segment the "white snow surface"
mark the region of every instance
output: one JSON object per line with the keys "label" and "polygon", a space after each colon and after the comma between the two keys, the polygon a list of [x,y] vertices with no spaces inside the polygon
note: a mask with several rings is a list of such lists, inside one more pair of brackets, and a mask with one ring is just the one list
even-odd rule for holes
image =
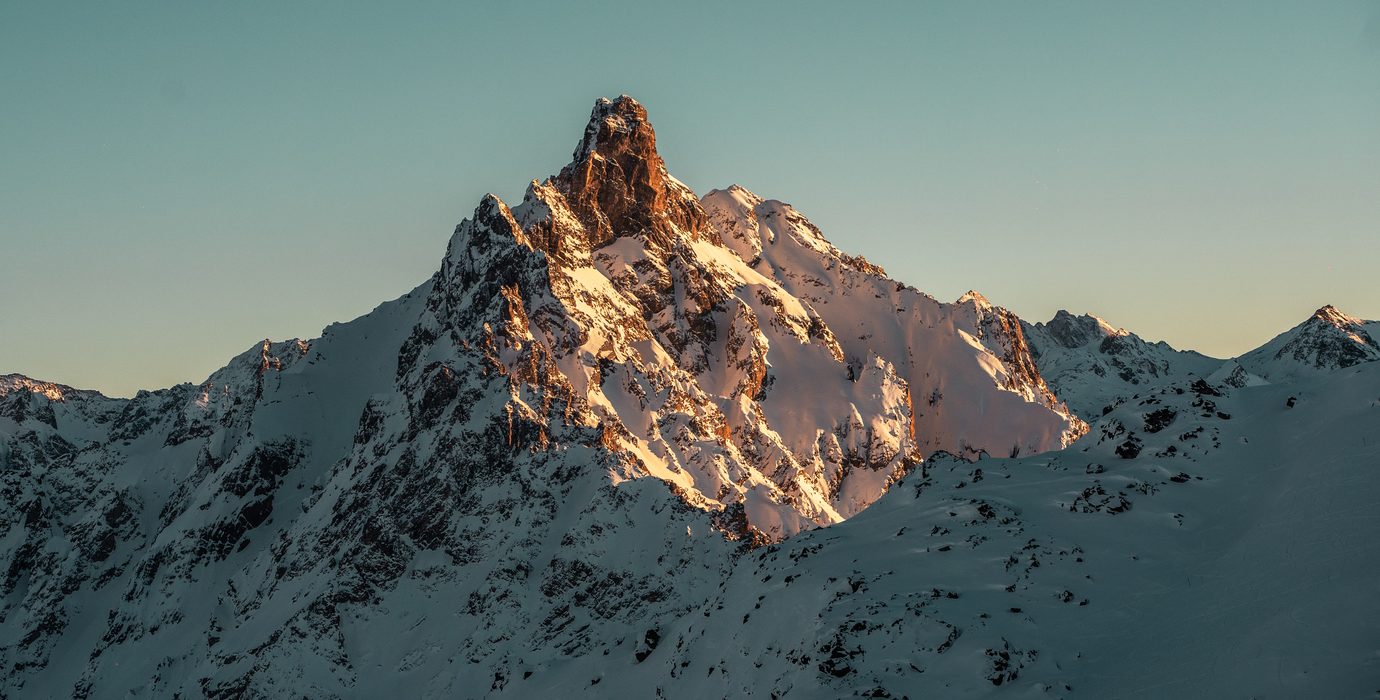
{"label": "white snow surface", "polygon": [[829,243],[817,228],[785,202],[762,199],[737,185],[705,195],[704,207],[728,246],[752,269],[775,280],[791,295],[814,308],[831,330],[850,365],[859,365],[875,354],[893,365],[907,384],[914,404],[916,432],[923,452],[942,451],[974,457],[979,454],[1026,454],[1062,448],[1086,429],[1049,390],[1031,362],[1017,317],[972,291],[949,305],[885,276],[881,269],[861,258],[846,256]]}

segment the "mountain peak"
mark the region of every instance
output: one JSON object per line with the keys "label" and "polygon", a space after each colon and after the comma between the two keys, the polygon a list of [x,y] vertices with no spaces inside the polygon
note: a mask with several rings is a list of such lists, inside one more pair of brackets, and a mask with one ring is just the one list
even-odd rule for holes
{"label": "mountain peak", "polygon": [[1310,320],[1319,320],[1340,328],[1345,328],[1360,325],[1362,321],[1346,314],[1332,305],[1328,304],[1315,311],[1310,318]]}
{"label": "mountain peak", "polygon": [[1380,360],[1380,345],[1368,332],[1365,321],[1348,315],[1331,305],[1325,305],[1314,312],[1307,320],[1242,356],[1238,360],[1247,370],[1272,382],[1293,379],[1353,366],[1360,363]]}
{"label": "mountain peak", "polygon": [[631,97],[624,95],[615,99],[601,98],[596,101],[580,142],[573,153],[573,161],[549,182],[564,198],[570,210],[588,232],[589,248],[597,248],[618,237],[639,236],[655,247],[668,251],[679,236],[700,237],[707,228],[705,214],[693,192],[669,174],[656,148],[656,135],[645,108]]}
{"label": "mountain peak", "polygon": [[655,135],[645,107],[630,96],[621,95],[613,100],[603,97],[596,100],[580,143],[573,153],[572,159],[576,164],[598,153],[605,155],[630,150],[639,152],[649,159],[658,158],[655,147]]}
{"label": "mountain peak", "polygon": [[1068,349],[1080,348],[1091,343],[1101,344],[1109,338],[1119,338],[1134,335],[1125,329],[1116,327],[1101,318],[1091,314],[1076,315],[1064,309],[1059,309],[1050,321],[1037,325],[1045,331],[1054,342]]}
{"label": "mountain peak", "polygon": [[979,292],[975,290],[970,290],[957,299],[955,303],[962,304],[970,301],[980,308],[986,308],[992,306],[989,300]]}

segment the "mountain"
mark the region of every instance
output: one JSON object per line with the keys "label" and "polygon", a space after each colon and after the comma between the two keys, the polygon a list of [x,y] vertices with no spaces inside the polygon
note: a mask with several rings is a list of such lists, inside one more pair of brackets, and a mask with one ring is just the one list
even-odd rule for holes
{"label": "mountain", "polygon": [[964,456],[1027,454],[1065,447],[1088,429],[1049,390],[1033,365],[1018,318],[974,294],[946,305],[885,277],[880,267],[841,253],[791,207],[734,188],[699,198],[667,172],[642,105],[623,97],[598,101],[569,165],[530,188],[515,208],[490,195],[454,230],[438,272],[411,292],[315,339],[258,343],[203,381],[118,400],[11,375],[0,386],[0,551],[4,551],[0,643],[4,693],[15,696],[187,696],[372,695],[407,687],[415,694],[477,695],[502,688],[533,668],[594,660],[636,638],[651,653],[657,621],[686,614],[754,547],[855,516],[938,450]]}
{"label": "mountain", "polygon": [[1380,359],[1380,345],[1372,334],[1380,329],[1380,323],[1363,320],[1347,315],[1330,304],[1319,309],[1304,322],[1277,336],[1259,348],[1243,355],[1236,361],[1248,371],[1271,381],[1282,381],[1325,373]]}
{"label": "mountain", "polygon": [[973,291],[945,304],[838,250],[798,211],[735,186],[698,196],[668,173],[644,107],[626,97],[597,102],[568,166],[530,187],[515,207],[490,194],[453,230],[437,273],[407,294],[312,340],[260,341],[205,380],[121,399],[10,374],[0,381],[0,697],[606,697],[1349,696],[1374,691],[1377,534],[1369,500],[1376,487],[1380,374],[1365,325],[1339,313],[1308,321],[1260,350],[1226,363],[1143,340],[1087,315],[1030,325]]}
{"label": "mountain", "polygon": [[1086,419],[1096,417],[1118,397],[1139,393],[1153,387],[1194,375],[1205,376],[1220,367],[1223,361],[1191,351],[1176,350],[1163,341],[1151,343],[1124,329],[1115,327],[1092,315],[1075,316],[1061,309],[1049,322],[1032,324],[1021,322],[1038,370],[1058,396],[1065,401],[1075,414]]}

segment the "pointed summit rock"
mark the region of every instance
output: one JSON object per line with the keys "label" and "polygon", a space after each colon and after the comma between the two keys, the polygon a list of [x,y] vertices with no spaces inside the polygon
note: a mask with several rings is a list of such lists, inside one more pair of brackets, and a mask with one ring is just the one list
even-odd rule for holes
{"label": "pointed summit rock", "polygon": [[588,159],[595,153],[608,157],[623,153],[633,153],[645,160],[659,159],[656,152],[655,134],[645,108],[630,96],[620,95],[617,99],[600,98],[596,101],[582,139],[572,156],[572,162],[579,163]]}
{"label": "pointed summit rock", "polygon": [[[595,104],[582,138],[573,155],[573,161],[546,184],[563,196],[566,205],[588,232],[590,249],[598,248],[619,237],[640,236],[659,249],[669,250],[678,236],[702,237],[707,228],[705,214],[693,192],[670,175],[656,148],[656,137],[645,108],[631,97],[624,95],[614,99],[600,98]],[[548,241],[552,248],[561,248],[562,241]]]}

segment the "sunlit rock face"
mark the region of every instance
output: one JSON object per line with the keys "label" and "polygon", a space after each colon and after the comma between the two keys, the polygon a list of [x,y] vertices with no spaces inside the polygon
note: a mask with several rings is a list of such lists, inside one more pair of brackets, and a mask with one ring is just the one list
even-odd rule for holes
{"label": "sunlit rock face", "polygon": [[[592,248],[602,247],[616,237],[637,236],[659,250],[669,250],[677,237],[709,238],[704,213],[692,191],[669,175],[664,162],[656,149],[656,137],[645,108],[630,97],[622,96],[614,100],[601,99],[596,104],[582,139],[574,153],[573,162],[546,183],[562,195],[587,235],[583,240]],[[568,230],[544,239],[558,245],[577,232]]]}

